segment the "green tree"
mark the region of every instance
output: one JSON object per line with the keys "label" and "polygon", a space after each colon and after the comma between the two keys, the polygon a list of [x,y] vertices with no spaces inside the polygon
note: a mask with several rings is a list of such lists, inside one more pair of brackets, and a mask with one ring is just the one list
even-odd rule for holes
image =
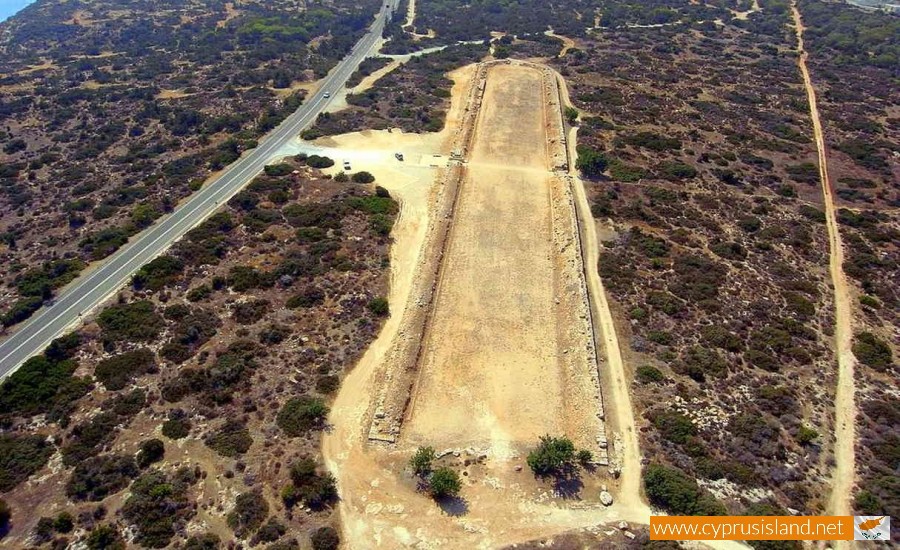
{"label": "green tree", "polygon": [[578,146],[577,151],[578,158],[576,164],[577,169],[581,171],[586,177],[600,177],[607,168],[609,162],[605,153],[591,149],[585,146]]}
{"label": "green tree", "polygon": [[277,424],[288,436],[295,437],[302,435],[313,429],[321,428],[330,410],[320,398],[304,396],[297,398],[292,398],[285,404],[279,412],[276,420]]}
{"label": "green tree", "polygon": [[579,111],[575,108],[571,106],[567,106],[564,110],[564,115],[566,120],[569,124],[573,124],[576,122],[579,115]]}
{"label": "green tree", "polygon": [[535,475],[540,476],[556,475],[562,473],[573,465],[576,457],[574,443],[566,437],[552,437],[547,435],[541,437],[539,446],[528,455],[527,463]]}
{"label": "green tree", "polygon": [[878,371],[884,371],[891,367],[893,359],[892,352],[890,346],[870,332],[864,332],[856,335],[856,340],[852,347],[853,353],[860,362]]}
{"label": "green tree", "polygon": [[445,467],[435,469],[429,480],[429,493],[436,499],[447,497],[456,497],[461,489],[461,482],[459,476],[455,471]]}
{"label": "green tree", "polygon": [[164,445],[162,441],[154,438],[145,441],[141,444],[140,449],[137,455],[136,462],[140,468],[145,468],[151,464],[160,461],[164,457],[165,449]]}
{"label": "green tree", "polygon": [[429,446],[424,447],[419,447],[416,452],[410,460],[410,465],[415,475],[422,477],[432,470],[432,464],[436,455],[435,450]]}

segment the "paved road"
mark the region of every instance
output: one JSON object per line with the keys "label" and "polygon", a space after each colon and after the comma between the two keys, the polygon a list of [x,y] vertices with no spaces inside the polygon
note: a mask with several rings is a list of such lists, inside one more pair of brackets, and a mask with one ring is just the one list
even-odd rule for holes
{"label": "paved road", "polygon": [[396,0],[388,0],[382,7],[369,31],[356,45],[349,55],[336,66],[324,80],[318,92],[263,139],[257,148],[250,151],[230,166],[214,183],[207,185],[154,225],[133,238],[120,250],[74,282],[58,298],[53,306],[43,308],[0,345],[0,378],[7,376],[20,366],[26,359],[43,351],[52,340],[64,334],[67,328],[77,325],[82,317],[122,287],[139,268],[165,251],[171,244],[209,216],[238,192],[257,175],[281,147],[313,123],[316,118],[328,105],[332,98],[324,98],[324,92],[333,92],[341,88],[363,60],[372,52],[392,11],[396,8]]}

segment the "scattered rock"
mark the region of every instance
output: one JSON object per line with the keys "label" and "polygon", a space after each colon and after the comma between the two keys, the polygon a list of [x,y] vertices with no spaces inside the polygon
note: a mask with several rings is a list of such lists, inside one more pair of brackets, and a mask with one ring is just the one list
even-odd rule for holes
{"label": "scattered rock", "polygon": [[613,502],[613,498],[611,494],[607,491],[602,491],[600,494],[600,502],[605,506],[610,506]]}
{"label": "scattered rock", "polygon": [[618,528],[621,530],[627,530],[629,526],[627,522],[623,520],[618,523]]}

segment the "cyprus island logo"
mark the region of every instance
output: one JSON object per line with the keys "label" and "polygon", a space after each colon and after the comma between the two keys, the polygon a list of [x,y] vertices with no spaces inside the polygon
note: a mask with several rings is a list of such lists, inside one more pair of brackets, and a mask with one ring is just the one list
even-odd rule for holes
{"label": "cyprus island logo", "polygon": [[854,540],[886,541],[890,539],[890,517],[886,516],[854,516]]}

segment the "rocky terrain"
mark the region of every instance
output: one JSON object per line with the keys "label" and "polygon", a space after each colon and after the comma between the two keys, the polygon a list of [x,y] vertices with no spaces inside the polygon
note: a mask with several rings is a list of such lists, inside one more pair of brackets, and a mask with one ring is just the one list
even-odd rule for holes
{"label": "rocky terrain", "polygon": [[280,548],[296,547],[295,539],[333,536],[330,510],[336,494],[333,478],[318,463],[318,433],[324,426],[330,396],[376,334],[386,313],[389,234],[398,206],[382,189],[325,178],[308,164],[323,164],[322,159],[300,158],[271,166],[231,203],[134,276],[132,286],[76,333],[56,341],[45,354],[29,361],[0,387],[3,454],[0,491],[12,510],[12,530],[3,543],[25,546],[87,541],[104,536],[155,548],[201,536],[223,541],[278,542]]}
{"label": "rocky terrain", "polygon": [[85,265],[108,255],[249,148],[303,101],[310,84],[325,74],[356,43],[380,4],[377,0],[334,2],[318,10],[307,10],[295,1],[182,3],[165,0],[147,0],[133,5],[110,1],[73,3],[52,1],[37,3],[0,26],[0,261],[0,321],[8,327],[28,317]]}

